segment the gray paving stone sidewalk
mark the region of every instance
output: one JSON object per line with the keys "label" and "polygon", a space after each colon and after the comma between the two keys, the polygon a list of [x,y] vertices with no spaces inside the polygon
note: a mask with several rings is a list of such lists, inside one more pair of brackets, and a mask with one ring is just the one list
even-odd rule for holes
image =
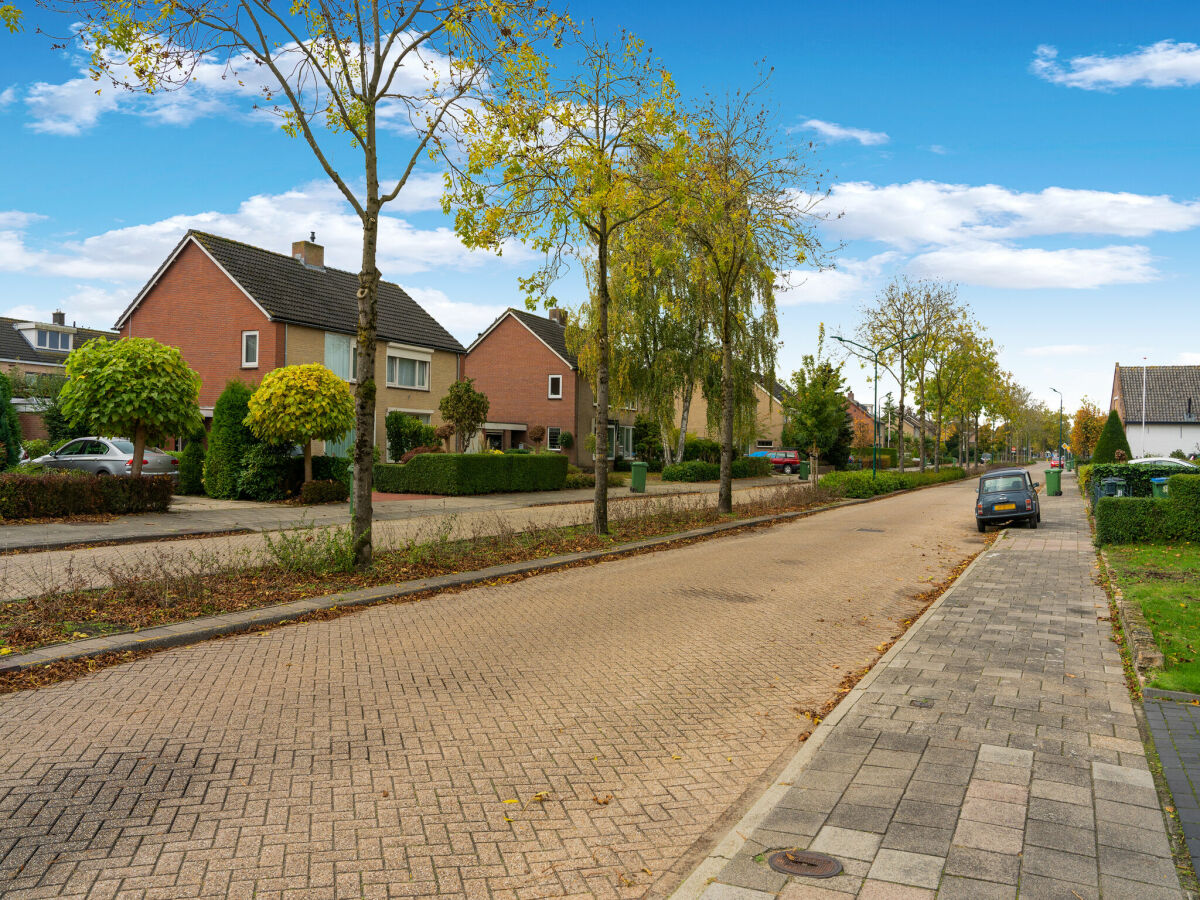
{"label": "gray paving stone sidewalk", "polygon": [[[747,900],[858,897],[883,898],[1178,898],[1183,894],[1172,860],[1164,821],[1112,635],[1105,594],[1093,582],[1095,560],[1084,510],[1072,483],[1060,497],[1045,497],[1040,530],[1010,530],[981,558],[836,710],[762,799],[675,895],[710,900]],[[841,859],[845,872],[831,879],[789,878],[768,868],[763,857],[770,850],[795,847],[823,851]]]}
{"label": "gray paving stone sidewalk", "polygon": [[1200,862],[1200,704],[1200,696],[1176,692],[1160,691],[1148,688],[1143,690],[1144,706],[1148,723],[1165,778],[1172,795],[1182,830],[1194,865]]}

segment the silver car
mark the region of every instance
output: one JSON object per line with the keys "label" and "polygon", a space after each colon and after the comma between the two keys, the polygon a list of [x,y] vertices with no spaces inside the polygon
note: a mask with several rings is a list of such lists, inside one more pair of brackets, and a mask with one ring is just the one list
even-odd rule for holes
{"label": "silver car", "polygon": [[[105,438],[92,436],[73,440],[51,453],[32,461],[47,468],[76,470],[99,475],[131,475],[134,445],[132,441],[121,438]],[[178,459],[156,448],[146,448],[143,454],[142,475],[178,475]]]}

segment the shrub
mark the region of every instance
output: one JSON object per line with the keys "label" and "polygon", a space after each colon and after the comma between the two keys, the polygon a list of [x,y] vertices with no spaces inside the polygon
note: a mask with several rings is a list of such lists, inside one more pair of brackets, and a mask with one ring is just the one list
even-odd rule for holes
{"label": "shrub", "polygon": [[36,459],[49,453],[53,449],[49,441],[38,439],[30,439],[22,442],[22,446],[30,460]]}
{"label": "shrub", "polygon": [[683,458],[684,462],[696,460],[719,464],[721,455],[720,445],[717,441],[698,437],[688,434],[685,438],[685,444]]}
{"label": "shrub", "polygon": [[571,489],[594,488],[595,484],[595,477],[593,473],[586,473],[577,471],[568,473],[565,478],[564,489]]}
{"label": "shrub", "polygon": [[165,510],[169,508],[174,488],[174,478],[170,476],[138,477],[118,477],[62,472],[48,472],[43,474],[26,474],[6,473],[0,476],[0,516],[6,519],[47,518],[102,514],[123,514]]}
{"label": "shrub", "polygon": [[186,495],[199,495],[204,493],[203,474],[205,451],[203,440],[198,435],[189,441],[180,457],[179,472],[178,493]]}
{"label": "shrub", "polygon": [[19,464],[21,448],[21,431],[18,413],[12,403],[12,385],[8,376],[0,373],[0,468],[9,469]]}
{"label": "shrub", "polygon": [[439,443],[437,431],[433,426],[425,424],[414,416],[398,411],[388,412],[385,423],[389,455],[393,460],[400,460],[411,450],[421,447],[433,447]]}
{"label": "shrub", "polygon": [[874,478],[869,470],[830,472],[819,479],[820,487],[835,491],[849,498],[865,498],[926,485],[944,483],[966,478],[965,470],[957,467],[947,467],[940,471],[912,472],[878,472]]}
{"label": "shrub", "polygon": [[242,459],[242,465],[238,481],[236,496],[241,499],[268,501],[282,499],[292,492],[297,458],[291,456],[291,445],[259,443],[247,449]]}
{"label": "shrub", "polygon": [[665,466],[662,472],[662,480],[673,482],[693,482],[708,481],[718,479],[720,475],[720,469],[719,464],[696,459]]}
{"label": "shrub", "polygon": [[313,480],[302,484],[300,492],[300,501],[305,504],[316,504],[345,501],[349,495],[349,487],[341,481],[335,480]]}
{"label": "shrub", "polygon": [[[621,487],[627,484],[624,474],[612,471],[608,471],[606,477],[606,482],[608,487]],[[594,484],[594,474],[593,476],[593,486]]]}
{"label": "shrub", "polygon": [[1123,451],[1127,460],[1131,452],[1118,412],[1114,409],[1110,413],[1097,441],[1091,459],[1092,463],[1112,463],[1118,460],[1116,454],[1118,450]]}
{"label": "shrub", "polygon": [[527,429],[526,436],[530,442],[534,444],[539,449],[546,436],[546,427],[543,425],[532,425]]}
{"label": "shrub", "polygon": [[374,476],[376,489],[383,492],[402,493],[424,493],[450,495],[470,495],[498,492],[560,490],[566,481],[567,462],[564,456],[545,454],[514,455],[500,454],[462,454],[426,453],[414,457],[406,464],[379,464],[375,466]]}
{"label": "shrub", "polygon": [[[345,457],[321,455],[312,458],[314,480],[328,481],[333,480],[341,482],[349,489],[351,485],[351,464],[349,459]],[[299,458],[295,458],[294,469],[291,475],[291,484],[299,483],[303,477],[303,463]]]}
{"label": "shrub", "polygon": [[215,498],[232,499],[238,496],[243,459],[249,448],[259,443],[244,423],[248,410],[248,402],[253,389],[238,381],[232,381],[227,384],[215,404],[204,466],[203,481],[207,495]]}
{"label": "shrub", "polygon": [[339,439],[353,428],[355,412],[353,396],[348,384],[321,363],[285,366],[268,372],[249,400],[246,423],[258,438],[283,445],[300,444],[304,453],[304,480],[312,480],[312,440],[319,439],[329,441]]}
{"label": "shrub", "polygon": [[440,444],[444,446],[455,433],[455,426],[450,423],[445,423],[435,428],[435,435]]}
{"label": "shrub", "polygon": [[766,477],[773,474],[774,466],[770,459],[765,457],[741,457],[732,462],[732,478]]}
{"label": "shrub", "polygon": [[1148,542],[1159,540],[1164,536],[1162,527],[1167,501],[1150,497],[1102,497],[1096,506],[1096,540],[1102,544]]}
{"label": "shrub", "polygon": [[559,436],[559,447],[563,450],[570,450],[574,445],[575,440],[573,435],[570,431],[562,430]]}
{"label": "shrub", "polygon": [[1200,475],[1173,475],[1168,478],[1168,491],[1163,525],[1164,535],[1168,540],[1200,541]]}
{"label": "shrub", "polygon": [[1093,467],[1090,463],[1083,465],[1079,465],[1076,469],[1079,486],[1081,491],[1085,497],[1091,496],[1091,480]]}
{"label": "shrub", "polygon": [[403,464],[408,462],[417,455],[425,453],[438,453],[443,452],[441,447],[429,446],[418,446],[405,453],[398,461]]}
{"label": "shrub", "polygon": [[1169,457],[1172,458],[1182,460],[1187,460],[1187,456],[1182,449],[1177,449],[1170,452]]}

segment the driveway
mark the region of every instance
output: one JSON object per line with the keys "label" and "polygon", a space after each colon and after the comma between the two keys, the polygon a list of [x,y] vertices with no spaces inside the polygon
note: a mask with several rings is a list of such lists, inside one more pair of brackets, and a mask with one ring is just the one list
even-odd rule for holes
{"label": "driveway", "polygon": [[865,665],[920,607],[914,597],[983,545],[971,519],[972,485],[965,482],[818,514],[788,525],[558,573],[160,653],[77,681],[0,698],[0,891],[62,896],[355,897],[632,897],[672,889],[794,751],[809,722],[800,715],[834,696],[843,677]]}

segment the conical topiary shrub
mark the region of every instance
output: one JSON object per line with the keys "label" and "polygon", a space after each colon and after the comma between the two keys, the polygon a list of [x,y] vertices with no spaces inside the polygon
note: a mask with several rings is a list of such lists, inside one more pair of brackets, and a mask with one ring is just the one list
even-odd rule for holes
{"label": "conical topiary shrub", "polygon": [[241,475],[243,458],[248,449],[259,442],[243,422],[248,412],[248,402],[253,389],[239,381],[230,381],[215,404],[207,451],[203,468],[203,483],[208,496],[216,498],[233,499],[237,497],[239,479]]}
{"label": "conical topiary shrub", "polygon": [[1091,460],[1093,464],[1117,462],[1116,451],[1123,450],[1126,461],[1132,456],[1123,425],[1115,408],[1110,413],[1096,444]]}

